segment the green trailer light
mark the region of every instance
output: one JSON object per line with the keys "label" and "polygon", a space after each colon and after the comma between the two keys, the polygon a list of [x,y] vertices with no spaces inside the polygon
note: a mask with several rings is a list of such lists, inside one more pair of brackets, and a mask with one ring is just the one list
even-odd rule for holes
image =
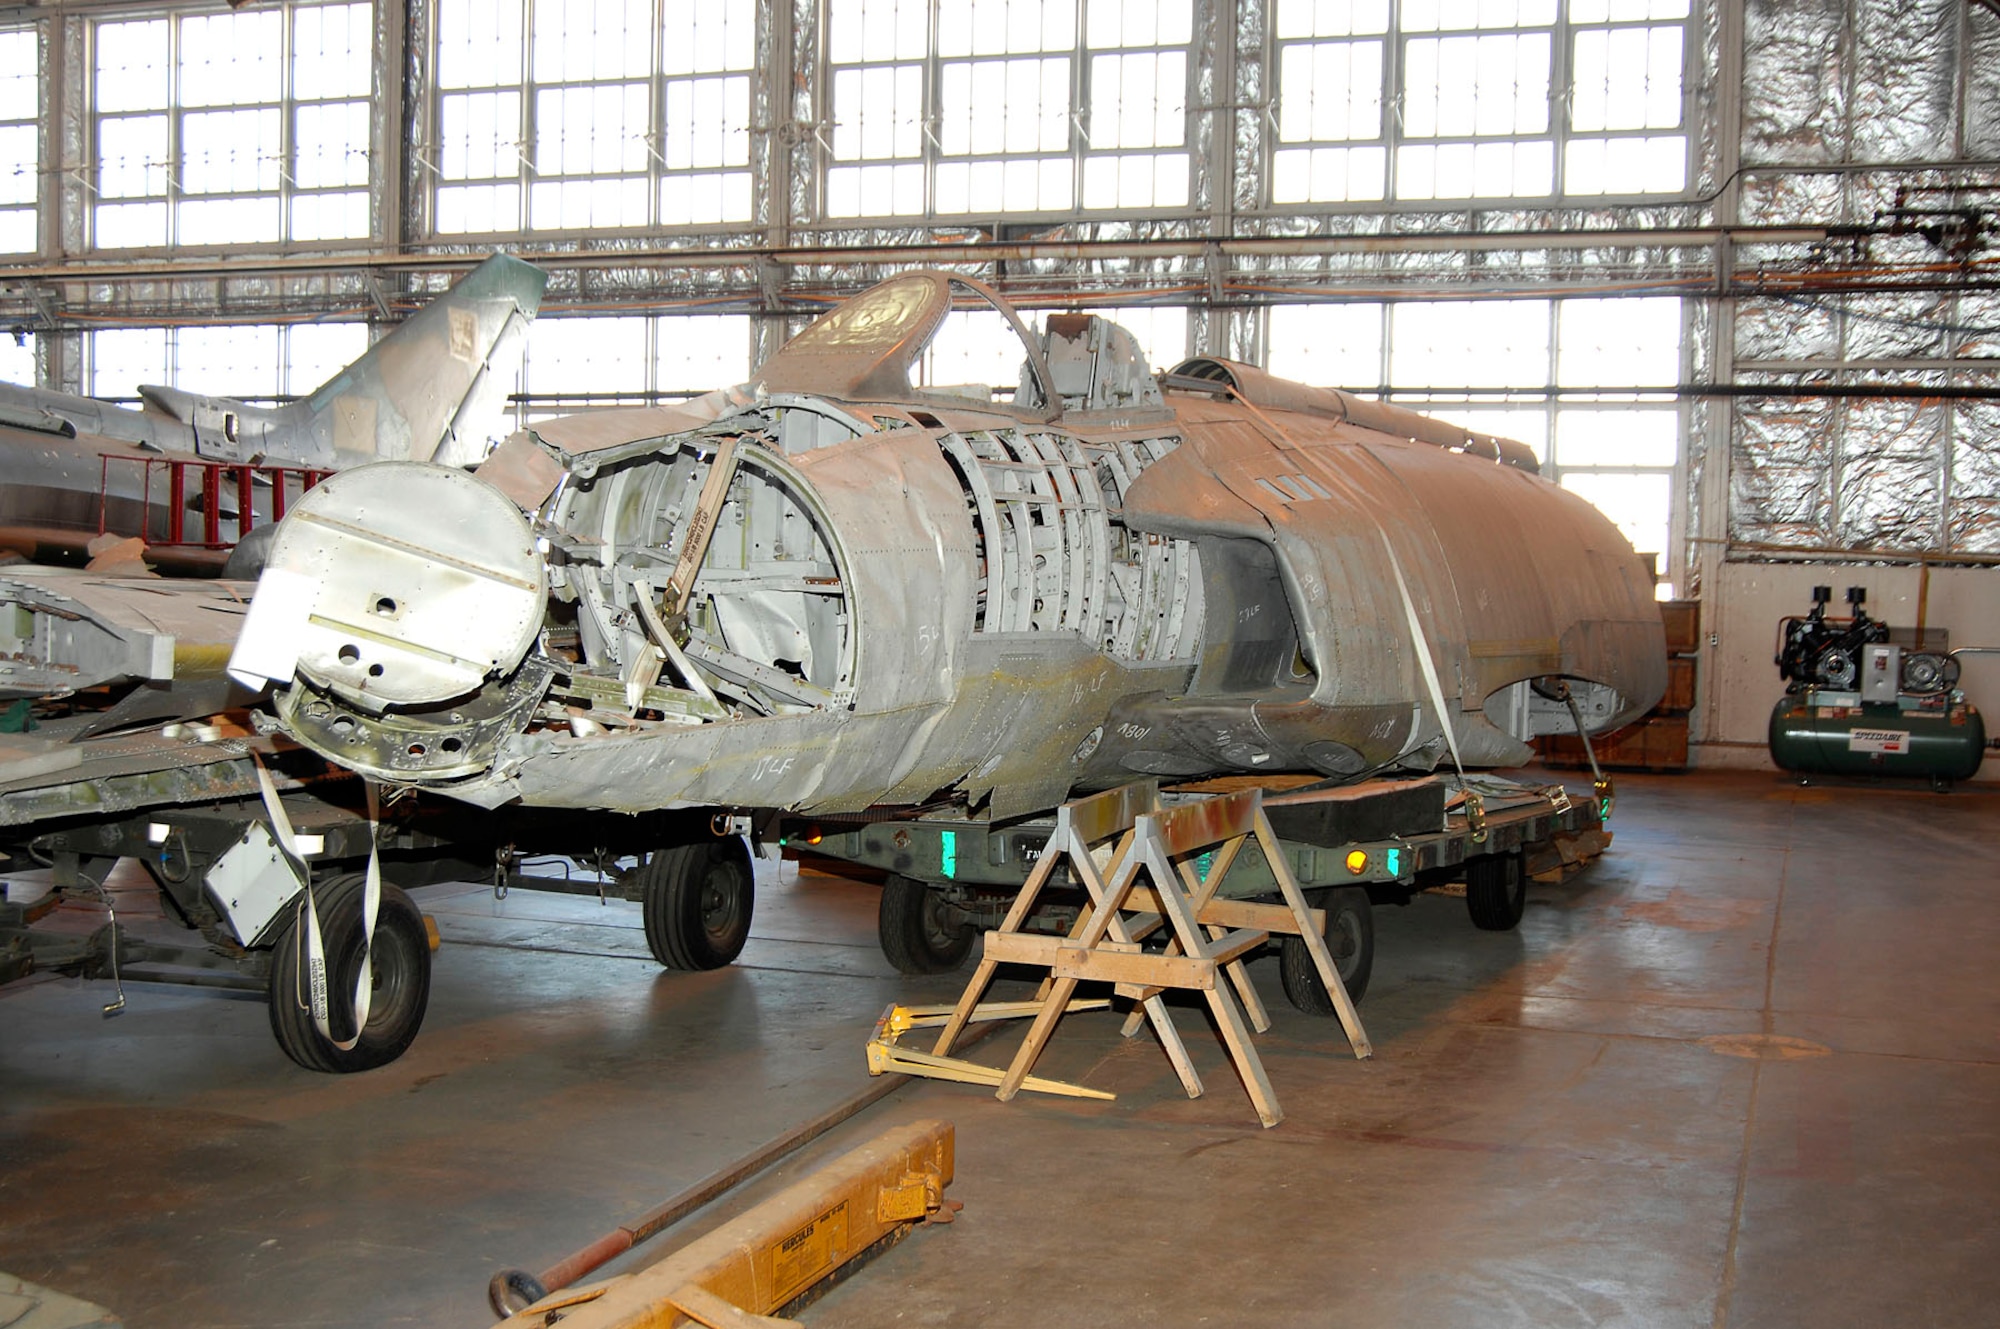
{"label": "green trailer light", "polygon": [[1401,852],[1400,848],[1390,848],[1385,851],[1383,860],[1385,869],[1391,876],[1401,876],[1400,864]]}
{"label": "green trailer light", "polygon": [[954,878],[956,867],[956,832],[951,830],[941,831],[940,842],[940,869],[946,878]]}

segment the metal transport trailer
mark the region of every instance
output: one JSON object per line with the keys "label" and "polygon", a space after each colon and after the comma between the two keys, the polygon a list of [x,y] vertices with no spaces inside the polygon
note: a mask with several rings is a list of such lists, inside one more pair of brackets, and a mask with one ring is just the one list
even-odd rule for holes
{"label": "metal transport trailer", "polygon": [[[361,779],[276,736],[255,733],[242,711],[120,734],[90,735],[91,713],[49,719],[29,734],[0,734],[0,984],[41,972],[110,979],[120,986],[107,1015],[123,1009],[125,979],[262,992],[278,1046],[306,1069],[340,1073],[370,1069],[396,1059],[416,1037],[427,1008],[435,930],[406,891],[437,882],[493,880],[496,888],[521,887],[630,899],[641,904],[648,949],[669,969],[711,969],[732,962],[748,936],[754,900],[746,821],[699,811],[627,815],[512,809],[490,812],[438,798],[391,797],[371,826]],[[343,1049],[321,1032],[302,999],[301,888],[309,873],[324,936],[330,993],[350,993],[364,947],[370,951],[373,1001],[355,1045]],[[142,864],[156,887],[168,928],[130,926],[106,882],[125,859]],[[268,769],[304,861],[294,863],[280,850],[256,772],[259,761]],[[384,881],[372,948],[364,940],[361,884],[372,841]],[[519,871],[524,860],[547,857],[603,864],[595,880],[540,877]],[[351,1009],[330,1001],[333,1039],[353,1036]],[[46,888],[18,880],[19,874],[44,874]]]}
{"label": "metal transport trailer", "polygon": [[[422,796],[389,800],[371,831],[359,779],[274,736],[257,734],[238,712],[218,720],[78,739],[88,716],[67,717],[0,741],[0,878],[45,868],[51,879],[46,894],[0,892],[0,983],[39,972],[247,989],[265,994],[276,1042],[301,1066],[343,1073],[391,1062],[414,1040],[426,1011],[433,932],[403,889],[449,880],[625,899],[641,905],[649,950],[668,968],[709,969],[731,962],[747,938],[753,905],[750,839],[770,840],[779,826],[702,809],[631,816],[513,808],[494,813]],[[1519,922],[1528,876],[1590,857],[1605,843],[1594,798],[1572,801],[1564,789],[1480,777],[1371,782],[1334,789],[1276,789],[1278,781],[1221,780],[1167,792],[1167,803],[1258,784],[1268,789],[1264,805],[1314,906],[1328,909],[1328,939],[1352,996],[1364,991],[1373,959],[1372,903],[1404,903],[1415,893],[1462,874],[1473,922],[1500,931]],[[782,825],[790,844],[885,871],[878,930],[885,956],[906,974],[954,969],[1026,879],[1054,823],[1049,817],[1007,823],[918,815]],[[344,991],[361,952],[360,877],[372,838],[382,857],[385,896],[374,949],[375,1002],[357,1047],[336,1049],[300,1004],[299,877],[277,849],[255,775],[257,758],[271,770],[289,820],[304,841],[328,945],[330,986]],[[145,866],[179,935],[129,929],[111,908],[110,870],[125,858]],[[1280,941],[1286,995],[1305,1010],[1332,1011],[1302,942]],[[1276,885],[1253,844],[1229,874],[1231,897],[1260,899]],[[1037,924],[1058,929],[1074,921],[1083,895],[1058,891]],[[547,856],[595,866],[573,877],[524,873],[525,861]],[[65,902],[105,908],[102,925],[79,930]],[[1478,793],[1484,817],[1469,815],[1465,788]]]}
{"label": "metal transport trailer", "polygon": [[[1610,842],[1603,822],[1611,797],[1573,797],[1561,784],[1530,784],[1489,775],[1439,776],[1407,780],[1373,780],[1337,788],[1264,786],[1263,806],[1310,904],[1327,910],[1327,942],[1351,996],[1358,1000],[1366,988],[1374,956],[1373,904],[1405,904],[1418,893],[1461,878],[1470,919],[1481,930],[1508,931],[1520,922],[1529,877],[1547,877],[1595,856]],[[997,924],[1032,869],[1055,824],[1052,816],[999,824],[955,817],[916,815],[864,823],[828,820],[788,823],[786,847],[876,868],[885,872],[878,927],[884,953],[901,972],[914,975],[949,971],[964,962],[979,931]],[[1277,941],[1285,995],[1301,1010],[1325,1015],[1333,1010],[1301,938]],[[1231,898],[1278,901],[1277,881],[1253,839],[1232,867],[1223,893]],[[1232,779],[1172,787],[1161,794],[1166,805],[1261,785],[1255,780]],[[1042,929],[1067,930],[1087,901],[1074,889],[1036,915]],[[1198,874],[1207,871],[1205,857],[1194,860]]]}

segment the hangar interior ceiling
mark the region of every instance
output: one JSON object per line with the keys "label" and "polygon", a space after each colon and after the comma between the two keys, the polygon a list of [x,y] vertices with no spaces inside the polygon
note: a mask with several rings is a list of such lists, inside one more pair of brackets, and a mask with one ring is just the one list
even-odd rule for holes
{"label": "hangar interior ceiling", "polygon": [[[523,414],[681,395],[739,378],[828,302],[911,264],[949,266],[989,282],[1027,308],[1112,311],[1163,365],[1195,351],[1256,361],[1286,375],[1384,396],[1529,442],[1554,474],[1607,509],[1682,593],[1697,592],[1718,559],[1872,555],[2000,562],[2000,309],[1990,248],[2000,181],[2000,9],[1986,0],[711,0],[381,0],[377,3],[137,4],[52,1],[0,7],[0,322],[0,377],[120,397],[151,381],[258,399],[307,392],[390,323],[495,247],[541,262],[553,275],[520,389]],[[934,350],[933,381],[1010,382],[1012,364],[972,322]]]}

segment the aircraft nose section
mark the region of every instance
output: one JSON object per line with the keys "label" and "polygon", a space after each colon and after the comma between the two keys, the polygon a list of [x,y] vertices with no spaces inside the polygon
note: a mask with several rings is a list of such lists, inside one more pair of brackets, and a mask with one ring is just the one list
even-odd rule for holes
{"label": "aircraft nose section", "polygon": [[487,679],[513,670],[526,656],[542,625],[547,587],[544,561],[527,522],[514,503],[489,485],[464,472],[424,463],[384,462],[343,472],[308,492],[289,513],[273,543],[260,595],[282,588],[310,602],[297,633],[296,673],[303,681],[364,711],[379,713],[391,707],[432,706],[475,692]]}

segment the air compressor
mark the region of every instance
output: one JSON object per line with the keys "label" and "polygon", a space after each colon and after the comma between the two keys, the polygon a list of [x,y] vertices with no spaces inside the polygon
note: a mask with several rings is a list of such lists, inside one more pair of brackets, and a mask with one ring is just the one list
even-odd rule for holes
{"label": "air compressor", "polygon": [[1832,588],[1817,585],[1809,614],[1781,619],[1776,662],[1787,689],[1770,716],[1768,739],[1772,759],[1780,768],[1800,774],[1884,775],[1929,778],[1937,789],[1975,774],[1983,758],[1987,738],[1982,718],[1958,687],[1961,666],[1953,654],[1892,643],[1889,627],[1867,614],[1865,587],[1847,588],[1848,618],[1827,617]]}

